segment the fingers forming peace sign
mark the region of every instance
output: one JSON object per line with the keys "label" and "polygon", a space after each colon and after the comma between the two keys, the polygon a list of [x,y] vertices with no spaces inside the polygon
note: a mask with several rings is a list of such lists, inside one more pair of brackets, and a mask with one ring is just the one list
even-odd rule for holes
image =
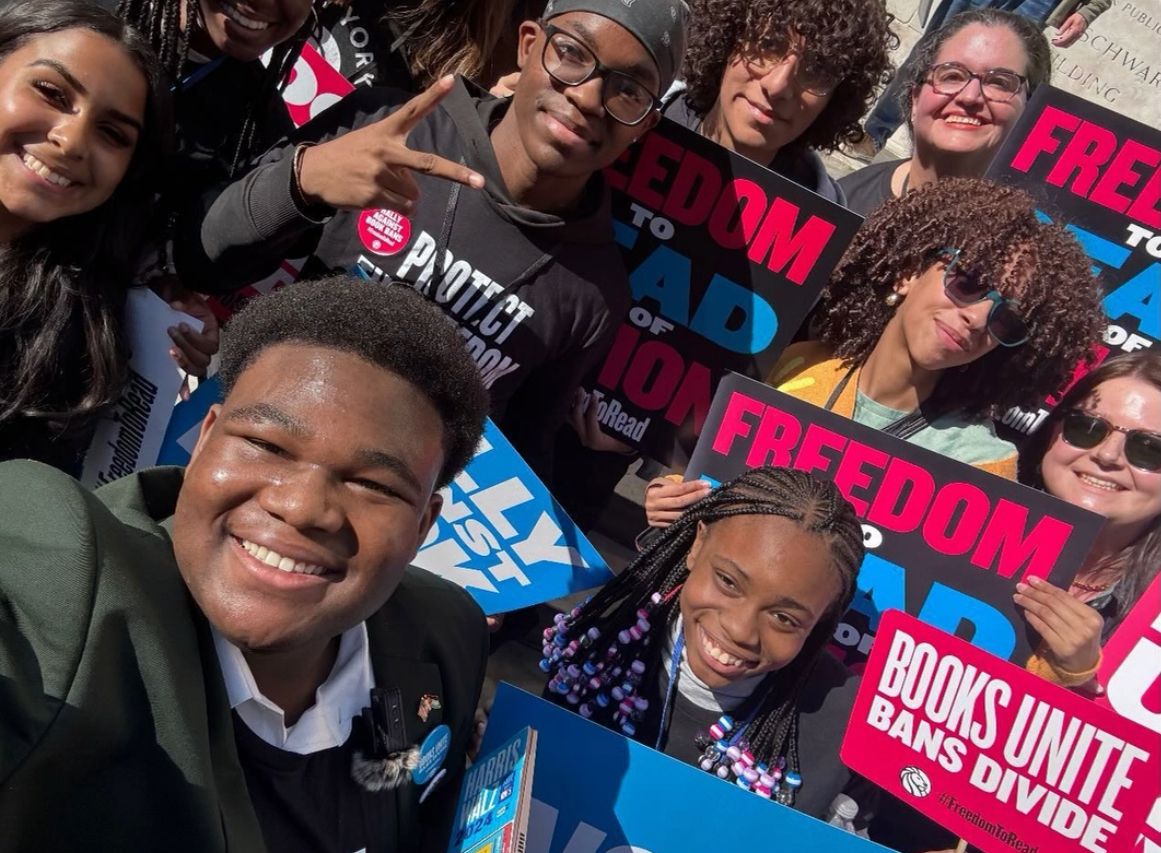
{"label": "fingers forming peace sign", "polygon": [[477,188],[485,186],[483,176],[467,167],[430,153],[407,148],[407,137],[417,124],[433,111],[454,86],[454,78],[447,75],[385,118],[303,151],[299,173],[299,189],[306,201],[343,209],[386,208],[409,214],[419,197],[419,189],[411,172],[418,172]]}

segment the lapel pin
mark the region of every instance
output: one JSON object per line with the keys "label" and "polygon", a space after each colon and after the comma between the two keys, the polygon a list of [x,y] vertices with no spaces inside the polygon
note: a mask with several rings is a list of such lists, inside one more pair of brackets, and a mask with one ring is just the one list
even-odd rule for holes
{"label": "lapel pin", "polygon": [[442,704],[437,694],[424,693],[421,697],[418,705],[417,714],[420,720],[425,723],[427,722],[431,711],[442,709]]}

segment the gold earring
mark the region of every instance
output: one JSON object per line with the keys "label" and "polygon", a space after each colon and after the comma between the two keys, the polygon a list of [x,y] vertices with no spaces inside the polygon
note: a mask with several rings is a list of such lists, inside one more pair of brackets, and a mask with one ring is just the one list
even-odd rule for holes
{"label": "gold earring", "polygon": [[899,293],[893,291],[885,297],[885,302],[887,306],[893,308],[897,307],[903,298]]}

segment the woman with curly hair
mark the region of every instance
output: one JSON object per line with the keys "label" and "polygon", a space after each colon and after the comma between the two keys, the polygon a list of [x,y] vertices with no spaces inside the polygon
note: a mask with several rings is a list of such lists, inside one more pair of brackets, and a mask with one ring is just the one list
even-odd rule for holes
{"label": "woman with curly hair", "polygon": [[830,150],[862,138],[859,120],[871,103],[876,87],[890,79],[889,51],[897,41],[889,26],[891,19],[882,0],[839,0],[822,4],[809,0],[693,0],[690,38],[686,56],[685,89],[665,106],[664,115],[832,200],[842,201],[842,194],[812,149]]}
{"label": "woman with curly hair", "polygon": [[858,683],[854,675],[825,649],[853,596],[864,553],[860,521],[834,485],[792,468],[754,468],[715,490],[657,536],[629,567],[586,602],[545,631],[544,657],[539,665],[550,676],[545,694],[564,707],[750,791],[819,818],[851,779],[838,754]]}
{"label": "woman with curly hair", "polygon": [[1021,480],[1056,497],[1105,516],[1106,524],[1067,593],[1043,581],[1019,590],[1016,597],[1044,642],[1028,667],[1053,681],[1070,686],[1093,685],[1103,641],[1122,621],[1161,569],[1161,353],[1148,350],[1111,357],[1072,386],[1030,439],[1020,456]]}
{"label": "woman with curly hair", "polygon": [[1022,16],[998,9],[980,9],[961,12],[941,28],[926,35],[900,73],[906,81],[902,103],[914,145],[911,158],[875,163],[842,178],[839,182],[851,209],[865,217],[887,200],[947,177],[982,177],[995,154],[1024,111],[1031,93],[1051,78],[1051,56],[1048,41],[1037,26]]}
{"label": "woman with curly hair", "polygon": [[[1009,480],[1016,478],[1016,447],[997,436],[991,419],[1013,406],[1031,406],[1063,387],[1099,337],[1105,321],[1088,259],[1079,244],[1061,226],[1039,221],[1033,199],[1020,189],[979,180],[951,178],[884,205],[865,223],[832,275],[821,303],[817,330],[820,340],[791,345],[771,372],[768,382],[782,391]],[[655,480],[646,491],[646,514],[652,527],[671,523],[676,512],[703,495],[689,485]]]}

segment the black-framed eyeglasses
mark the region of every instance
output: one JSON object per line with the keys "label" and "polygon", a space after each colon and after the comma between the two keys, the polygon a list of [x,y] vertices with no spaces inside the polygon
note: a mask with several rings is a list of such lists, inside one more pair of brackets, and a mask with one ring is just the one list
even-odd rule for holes
{"label": "black-framed eyeglasses", "polygon": [[974,80],[979,80],[982,94],[986,100],[1001,103],[1010,102],[1027,84],[1027,78],[1008,69],[999,68],[977,73],[958,62],[944,62],[931,67],[928,72],[927,81],[937,94],[948,96],[958,95],[962,91]]}
{"label": "black-framed eyeglasses", "polygon": [[1019,303],[1005,297],[995,290],[987,287],[974,272],[964,268],[960,262],[962,252],[959,248],[945,247],[933,251],[930,256],[930,262],[940,261],[945,264],[943,283],[945,293],[954,304],[964,307],[986,300],[992,301],[986,323],[987,332],[1002,346],[1015,347],[1027,342],[1030,334],[1029,326],[1019,311]]}
{"label": "black-framed eyeglasses", "polygon": [[1123,451],[1126,461],[1133,467],[1149,472],[1161,471],[1161,434],[1143,429],[1130,429],[1115,425],[1103,417],[1077,409],[1071,409],[1064,414],[1062,419],[1061,438],[1070,446],[1085,450],[1095,448],[1105,441],[1112,432],[1120,432],[1125,436]]}
{"label": "black-framed eyeglasses", "polygon": [[579,86],[596,76],[602,77],[602,103],[609,116],[621,124],[632,126],[640,124],[661,101],[646,86],[627,74],[603,65],[591,50],[571,34],[549,23],[543,23],[541,28],[547,33],[541,60],[545,71],[556,81],[566,86]]}

